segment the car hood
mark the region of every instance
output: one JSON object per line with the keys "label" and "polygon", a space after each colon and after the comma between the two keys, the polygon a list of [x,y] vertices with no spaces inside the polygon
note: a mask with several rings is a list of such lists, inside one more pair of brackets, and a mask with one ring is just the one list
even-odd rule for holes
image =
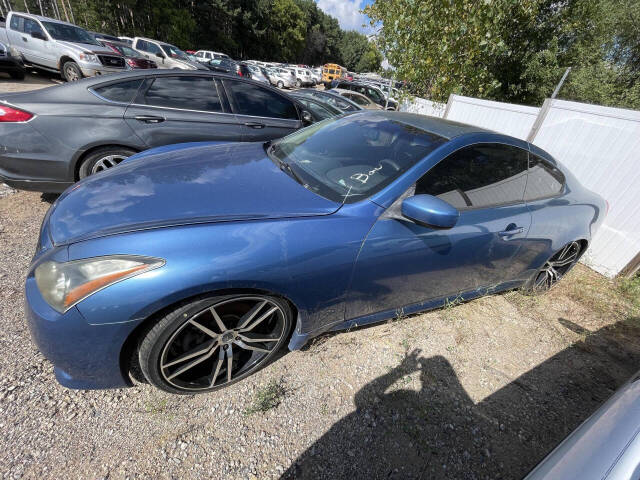
{"label": "car hood", "polygon": [[200,223],[258,220],[292,217],[328,215],[338,210],[341,205],[319,196],[306,189],[277,167],[266,154],[262,143],[193,143],[180,146],[168,146],[144,152],[109,170],[82,180],[66,191],[53,205],[45,228],[54,244],[67,244],[86,239],[137,230]]}
{"label": "car hood", "polygon": [[117,54],[103,46],[80,43],[73,43],[73,42],[57,40],[57,43],[65,46],[77,52],[89,53],[106,54],[110,55],[119,56],[119,54]]}

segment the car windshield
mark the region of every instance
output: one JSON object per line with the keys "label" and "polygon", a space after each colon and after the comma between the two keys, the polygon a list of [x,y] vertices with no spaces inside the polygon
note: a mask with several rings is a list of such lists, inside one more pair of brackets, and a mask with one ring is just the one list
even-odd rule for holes
{"label": "car windshield", "polygon": [[336,202],[352,203],[368,197],[385,187],[444,142],[443,138],[392,118],[387,115],[369,113],[330,118],[298,131],[272,144],[268,149],[269,156],[309,190]]}
{"label": "car windshield", "polygon": [[187,54],[176,47],[172,45],[166,44],[161,44],[161,46],[165,53],[171,58],[177,58],[183,60],[189,60],[189,58]]}
{"label": "car windshield", "polygon": [[141,55],[140,54],[131,48],[126,46],[120,45],[110,44],[106,44],[110,47],[114,49],[119,53],[128,57],[138,57]]}
{"label": "car windshield", "polygon": [[93,45],[101,45],[98,41],[84,29],[71,25],[46,21],[42,21],[43,25],[52,38],[56,40]]}

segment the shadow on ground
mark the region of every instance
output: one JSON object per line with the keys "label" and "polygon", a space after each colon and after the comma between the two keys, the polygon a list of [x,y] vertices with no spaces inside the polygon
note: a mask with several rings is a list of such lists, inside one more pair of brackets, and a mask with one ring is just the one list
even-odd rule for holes
{"label": "shadow on ground", "polygon": [[[631,318],[592,333],[561,317],[558,328],[566,328],[581,335],[582,339],[476,404],[469,398],[448,361],[439,356],[424,359],[418,350],[407,354],[400,365],[362,388],[354,397],[356,411],[342,419],[300,456],[282,476],[286,479],[346,478],[353,479],[419,479],[446,478],[465,479],[498,478],[521,478],[570,432],[584,420],[625,381],[640,368],[640,342],[629,342],[640,337],[640,318]],[[420,379],[420,390],[402,388],[409,375],[418,372]]]}

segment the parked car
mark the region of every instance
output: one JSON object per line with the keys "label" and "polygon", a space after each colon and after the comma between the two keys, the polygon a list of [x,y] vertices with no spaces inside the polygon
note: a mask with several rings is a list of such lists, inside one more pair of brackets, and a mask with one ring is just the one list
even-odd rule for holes
{"label": "parked car", "polygon": [[363,108],[356,103],[336,93],[332,93],[332,91],[322,91],[314,89],[300,89],[295,92],[297,95],[301,95],[318,100],[319,101],[339,110],[343,113],[363,110]]}
{"label": "parked car", "polygon": [[380,105],[374,102],[369,98],[362,94],[357,92],[343,89],[339,88],[335,88],[330,90],[330,91],[356,103],[364,109],[371,110],[379,110],[384,109]]}
{"label": "parked car", "polygon": [[133,41],[132,48],[138,51],[146,58],[155,62],[160,69],[206,70],[207,69],[198,62],[190,60],[187,54],[176,47],[170,44],[146,38],[139,37],[135,37]]}
{"label": "parked car", "polygon": [[125,43],[120,41],[116,42],[112,41],[102,40],[99,42],[104,46],[123,56],[127,65],[131,69],[140,69],[157,68],[157,64],[153,61],[148,59]]}
{"label": "parked car", "polygon": [[125,43],[129,46],[132,46],[133,42],[133,38],[124,36],[120,37],[118,37],[119,40]]}
{"label": "parked car", "polygon": [[19,55],[15,55],[4,43],[0,43],[0,71],[9,74],[12,79],[23,80],[25,76],[25,68],[22,59]]}
{"label": "parked car", "polygon": [[321,66],[316,68],[310,69],[310,72],[315,85],[319,85],[322,81],[322,70]]}
{"label": "parked car", "polygon": [[294,98],[310,113],[314,123],[343,114],[341,110],[317,98],[312,97],[308,95],[297,93],[300,91],[296,91],[289,94]]}
{"label": "parked car", "polygon": [[387,100],[386,96],[379,88],[369,85],[357,82],[343,81],[338,81],[335,88],[346,90],[350,90],[364,95],[383,108],[390,110],[398,110],[398,103],[392,99]]}
{"label": "parked car", "polygon": [[584,480],[635,480],[640,478],[640,371],[573,432],[524,478],[527,480],[579,479]]}
{"label": "parked car", "polygon": [[79,179],[112,167],[139,151],[152,147],[181,142],[215,141],[266,141],[284,136],[311,122],[311,118],[301,105],[277,89],[238,77],[208,72],[163,71],[154,69],[132,71],[114,76],[0,97],[0,145],[0,180],[16,188],[59,193]]}
{"label": "parked car", "polygon": [[205,50],[197,50],[194,55],[198,61],[205,64],[214,59],[230,59],[230,57],[223,53]]}
{"label": "parked car", "polygon": [[271,84],[280,88],[293,88],[296,84],[296,80],[294,74],[288,70],[280,68],[275,67],[271,68],[266,69],[269,80]]}
{"label": "parked car", "polygon": [[290,68],[296,77],[296,86],[299,88],[305,86],[310,86],[314,85],[314,83],[309,70],[303,68],[297,67]]}
{"label": "parked car", "polygon": [[209,69],[213,71],[235,75],[243,76],[239,63],[232,60],[228,58],[223,58],[219,59],[213,59],[204,65]]}
{"label": "parked car", "polygon": [[101,43],[101,41],[120,42],[121,40],[117,37],[112,35],[89,31],[88,33],[90,33],[97,41]]}
{"label": "parked car", "polygon": [[4,43],[7,48],[12,48],[21,56],[26,65],[53,72],[60,73],[65,80],[71,81],[102,74],[122,72],[126,67],[124,57],[100,45],[90,33],[81,28],[69,23],[45,17],[10,11],[7,17],[6,28],[0,28],[0,42]]}
{"label": "parked car", "polygon": [[148,383],[168,392],[190,394],[223,388],[252,374],[271,360],[286,343],[294,351],[322,332],[360,326],[439,306],[455,298],[465,300],[511,288],[523,288],[537,294],[548,290],[577,262],[605,217],[606,202],[582,186],[566,168],[537,146],[512,137],[432,117],[389,111],[365,111],[328,119],[274,142],[174,145],[142,153],[116,168],[86,179],[60,197],[45,216],[35,254],[26,279],[26,314],[34,342],[54,365],[57,381],[71,388],[111,388],[129,385],[128,371],[141,371]]}
{"label": "parked car", "polygon": [[264,74],[259,66],[245,63],[240,61],[240,66],[242,74],[246,77],[259,82],[262,83],[270,84],[268,77]]}

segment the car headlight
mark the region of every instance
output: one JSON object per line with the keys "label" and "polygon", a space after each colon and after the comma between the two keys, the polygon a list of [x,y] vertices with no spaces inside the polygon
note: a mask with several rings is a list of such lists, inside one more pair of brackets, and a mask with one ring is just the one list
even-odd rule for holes
{"label": "car headlight", "polygon": [[60,313],[64,313],[79,302],[100,290],[125,279],[135,276],[164,265],[164,260],[150,257],[123,255],[113,255],[66,262],[47,261],[38,266],[35,270],[35,277],[38,288],[44,299],[49,305]]}
{"label": "car headlight", "polygon": [[91,63],[100,63],[98,59],[97,55],[89,53],[80,53],[79,55],[80,59],[86,62]]}

